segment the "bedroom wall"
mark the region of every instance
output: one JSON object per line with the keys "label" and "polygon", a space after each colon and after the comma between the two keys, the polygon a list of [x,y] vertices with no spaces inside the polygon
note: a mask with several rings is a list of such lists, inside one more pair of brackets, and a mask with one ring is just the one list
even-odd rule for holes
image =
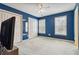
{"label": "bedroom wall", "polygon": [[[41,33],[37,33],[41,36],[49,36],[50,33],[50,37],[58,38],[65,39],[74,40],[74,11],[72,10],[73,11],[69,11],[65,12],[52,15],[50,15],[42,17],[39,18],[31,15],[27,13],[20,11],[8,6],[4,5],[0,3],[0,9],[2,9],[16,13],[23,15],[23,33],[24,34],[26,35],[23,35],[23,40],[24,39],[27,39],[28,37],[28,32],[25,32],[25,24],[24,23],[27,22],[28,22],[28,17],[30,17],[34,18],[39,19],[39,20],[44,18],[46,21],[46,33],[45,34]],[[66,36],[64,35],[57,35],[53,34],[55,33],[55,27],[53,26],[55,26],[54,22],[55,24],[54,20],[55,22],[54,18],[58,16],[63,16],[66,15],[67,17],[67,35]]]}
{"label": "bedroom wall", "polygon": [[[41,19],[45,19],[46,21],[46,33],[45,34],[41,33],[38,33],[40,37],[41,36],[49,36],[50,33],[50,37],[58,38],[63,39],[74,40],[74,11],[72,10],[73,11],[69,11],[65,12],[52,15],[50,15],[43,17],[39,18],[39,21]],[[55,19],[54,18],[59,16],[63,16],[66,15],[67,17],[67,35],[66,36],[64,35],[57,35],[53,34],[55,33],[55,21],[54,23]]]}

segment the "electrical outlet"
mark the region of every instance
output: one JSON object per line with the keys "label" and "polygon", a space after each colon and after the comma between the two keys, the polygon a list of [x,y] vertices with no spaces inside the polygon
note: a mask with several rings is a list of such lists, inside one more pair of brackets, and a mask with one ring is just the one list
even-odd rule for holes
{"label": "electrical outlet", "polygon": [[48,36],[51,36],[51,34],[48,34]]}

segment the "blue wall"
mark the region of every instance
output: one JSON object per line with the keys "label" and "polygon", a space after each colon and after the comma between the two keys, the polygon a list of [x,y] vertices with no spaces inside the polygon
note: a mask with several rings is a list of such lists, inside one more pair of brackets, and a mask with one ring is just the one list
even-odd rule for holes
{"label": "blue wall", "polygon": [[28,32],[25,32],[25,24],[24,23],[27,22],[28,22],[28,17],[30,17],[38,19],[38,18],[34,16],[24,12],[11,7],[5,5],[1,3],[0,4],[0,9],[2,9],[12,12],[20,14],[23,16],[23,29],[23,33],[27,35],[23,35],[23,39],[27,39],[28,37]]}
{"label": "blue wall", "polygon": [[[30,17],[35,18],[41,20],[39,19],[45,18],[46,20],[46,34],[40,33],[37,34],[44,36],[50,36],[47,34],[51,34],[51,36],[49,37],[60,38],[72,40],[74,40],[74,11],[70,11],[57,14],[47,16],[43,17],[41,17],[39,18],[29,14],[16,9],[5,5],[0,3],[0,9],[2,9],[16,13],[23,15],[23,19],[25,19],[23,21],[23,33],[27,35],[24,35],[23,38],[24,39],[28,38],[27,34],[28,35],[28,32],[25,32],[25,24],[24,23],[27,22],[28,22],[28,17]],[[62,35],[64,36],[59,35],[55,35],[54,33],[55,31],[54,28],[55,30],[54,24],[55,26],[54,22],[55,24],[54,19],[55,17],[60,16],[65,16],[63,15],[67,15],[67,36]]]}
{"label": "blue wall", "polygon": [[[74,11],[69,11],[65,12],[56,14],[43,17],[39,18],[39,20],[44,18],[46,21],[46,33],[45,34],[41,33],[37,33],[40,35],[45,36],[49,36],[48,34],[50,34],[50,36],[51,37],[63,39],[74,40]],[[66,15],[67,17],[67,35],[66,36],[62,35],[63,36],[59,35],[55,35],[54,32],[55,34],[55,24],[54,20],[55,22],[54,18],[59,16],[63,16]]]}

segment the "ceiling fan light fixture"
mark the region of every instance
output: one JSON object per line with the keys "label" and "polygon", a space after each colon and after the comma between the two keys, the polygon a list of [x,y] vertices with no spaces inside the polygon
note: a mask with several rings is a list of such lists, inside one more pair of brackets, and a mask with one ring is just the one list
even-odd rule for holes
{"label": "ceiling fan light fixture", "polygon": [[44,12],[46,10],[42,9],[41,8],[40,12]]}

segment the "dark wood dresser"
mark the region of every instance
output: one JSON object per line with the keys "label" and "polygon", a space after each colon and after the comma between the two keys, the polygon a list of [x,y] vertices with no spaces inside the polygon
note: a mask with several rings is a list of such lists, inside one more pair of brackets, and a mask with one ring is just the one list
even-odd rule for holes
{"label": "dark wood dresser", "polygon": [[8,50],[4,53],[2,54],[5,55],[18,55],[19,53],[19,49],[18,48],[14,46],[12,50]]}

